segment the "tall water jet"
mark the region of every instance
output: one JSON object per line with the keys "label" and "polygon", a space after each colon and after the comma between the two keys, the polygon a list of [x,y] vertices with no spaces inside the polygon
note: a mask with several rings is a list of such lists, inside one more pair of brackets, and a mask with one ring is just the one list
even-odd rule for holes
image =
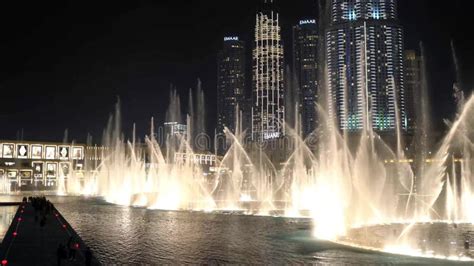
{"label": "tall water jet", "polygon": [[452,58],[455,72],[456,82],[461,90],[463,90],[463,83],[461,71],[461,67],[459,61],[456,51],[454,43],[454,40],[451,40],[450,42]]}
{"label": "tall water jet", "polygon": [[242,115],[238,115],[236,118],[236,122],[235,133],[231,132],[227,127],[224,131],[228,140],[228,144],[230,145],[222,159],[217,169],[218,181],[218,185],[213,193],[215,198],[217,199],[218,208],[227,210],[240,209],[244,207],[243,205],[252,203],[251,186],[251,179],[249,175],[254,171],[254,166],[245,148],[245,143],[244,141],[245,133],[242,129],[241,124]]}
{"label": "tall water jet", "polygon": [[[207,138],[206,123],[205,116],[206,116],[204,91],[202,89],[202,82],[198,79],[194,98],[189,99],[189,104],[188,108],[190,128],[190,139],[192,144],[191,147],[197,152],[203,152],[209,150],[209,138]],[[192,92],[190,91],[189,95],[192,97]]]}
{"label": "tall water jet", "polygon": [[[321,238],[336,240],[348,233],[353,226],[375,223],[391,223],[402,220],[420,221],[425,218],[473,221],[473,155],[474,99],[468,100],[433,157],[427,155],[428,118],[421,118],[420,126],[425,129],[418,137],[422,142],[418,151],[420,162],[412,169],[410,160],[406,157],[402,137],[402,120],[398,103],[397,85],[392,78],[388,81],[387,88],[397,115],[387,123],[396,130],[397,144],[395,148],[389,144],[373,129],[374,117],[370,108],[372,99],[367,90],[366,73],[355,90],[362,106],[358,123],[362,126],[359,134],[351,138],[348,131],[340,131],[335,119],[328,114],[331,107],[330,94],[323,100],[324,104],[318,107],[319,126],[316,130],[318,137],[318,145],[311,148],[302,136],[300,115],[295,111],[287,120],[283,142],[286,157],[283,162],[272,159],[272,155],[261,142],[247,145],[241,121],[242,115],[237,111],[235,132],[224,130],[231,145],[222,158],[218,157],[213,171],[205,171],[198,162],[202,156],[213,156],[209,154],[196,154],[207,150],[195,146],[195,135],[205,132],[205,122],[203,118],[204,96],[200,83],[189,99],[188,114],[182,113],[180,98],[175,90],[170,91],[170,104],[166,114],[166,122],[171,126],[186,123],[187,130],[171,130],[162,144],[156,139],[154,118],[150,122],[150,133],[141,143],[133,131],[131,140],[126,139],[121,130],[120,107],[118,103],[114,114],[110,116],[103,138],[102,162],[87,181],[93,184],[93,194],[104,197],[107,201],[118,204],[147,207],[153,209],[186,210],[242,210],[246,213],[260,213],[293,216],[310,216],[314,218],[315,235]],[[343,78],[343,94],[344,106],[349,100],[347,78]],[[367,69],[364,52],[357,66],[363,74]],[[410,238],[411,227],[404,229],[399,239],[403,241]],[[298,109],[298,101],[289,101],[288,106]],[[426,104],[422,102],[420,110],[426,109]],[[343,115],[347,118],[349,112],[343,110]],[[365,44],[360,43],[358,48],[364,49]],[[427,94],[421,91],[422,101]],[[415,186],[415,174],[418,179]]]}
{"label": "tall water jet", "polygon": [[[326,40],[326,34],[320,34],[321,39],[318,46],[318,92],[317,90],[318,98],[318,103],[320,107],[325,110],[329,111],[329,98],[331,94],[328,90],[327,73],[327,69]],[[329,16],[330,12],[330,8],[329,1],[322,0],[318,0],[318,18],[319,16],[318,31],[320,33],[325,33],[330,20]],[[317,114],[319,107],[316,107],[315,106]]]}
{"label": "tall water jet", "polygon": [[315,228],[314,233],[316,237],[327,239],[334,239],[339,236],[345,234],[350,214],[348,214],[349,202],[351,201],[353,190],[350,165],[353,160],[347,148],[344,140],[336,128],[335,122],[333,118],[329,117],[322,107],[318,111],[319,122],[319,127],[318,131],[321,132],[321,139],[316,156],[317,160],[313,170],[316,174],[316,179],[315,202],[317,202],[312,209],[312,213],[315,223]]}
{"label": "tall water jet", "polygon": [[[176,89],[171,89],[169,99],[169,104],[166,112],[165,125],[169,125],[169,127],[173,127],[173,125],[178,124],[183,124],[183,119],[181,109],[181,105],[180,98],[177,93]],[[166,147],[166,154],[165,154],[167,162],[171,162],[174,160],[175,152],[178,148],[178,145],[172,135],[168,135],[173,132],[164,132],[164,141],[160,144]]]}
{"label": "tall water jet", "polygon": [[181,110],[181,106],[180,99],[177,93],[176,89],[171,88],[169,99],[169,104],[168,108],[166,112],[166,122],[175,122],[182,123]]}
{"label": "tall water jet", "polygon": [[107,201],[118,204],[125,205],[145,206],[150,208],[169,209],[204,209],[216,207],[210,193],[216,188],[214,180],[205,177],[200,165],[196,164],[194,154],[190,145],[187,134],[176,130],[181,122],[180,99],[173,89],[170,93],[170,104],[166,117],[167,121],[173,121],[168,126],[175,127],[166,138],[166,144],[163,150],[159,144],[154,133],[154,122],[151,118],[150,127],[150,135],[145,137],[145,143],[138,141],[134,127],[131,140],[126,140],[121,131],[120,102],[116,106],[115,113],[110,116],[108,124],[103,136],[102,162],[98,167],[94,177],[90,180],[95,188],[93,194],[103,196]]}
{"label": "tall water jet", "polygon": [[[415,173],[416,173],[414,181],[413,193],[415,200],[413,201],[415,212],[417,212],[419,209],[418,203],[423,202],[424,195],[418,189],[420,186],[419,177],[425,176],[427,161],[434,152],[432,151],[433,143],[431,134],[432,130],[430,115],[431,114],[429,89],[428,78],[428,72],[425,51],[423,43],[419,43],[421,58],[421,79],[420,90],[418,93],[416,90],[414,96],[418,99],[420,103],[415,105],[415,120],[416,128],[413,139],[413,150],[411,154],[415,157],[414,165]],[[415,213],[415,217],[421,214]],[[425,207],[421,206],[421,210]]]}
{"label": "tall water jet", "polygon": [[285,209],[285,213],[289,216],[312,215],[316,190],[316,175],[314,167],[316,164],[316,158],[311,149],[306,143],[302,136],[301,117],[297,111],[294,119],[295,123],[293,127],[287,126],[286,132],[288,141],[289,155],[287,160],[280,171],[280,178],[277,183],[281,183],[277,191],[284,195],[282,198],[286,204]]}
{"label": "tall water jet", "polygon": [[[419,175],[420,182],[418,192],[425,197],[423,199],[419,198],[418,202],[422,204],[417,206],[421,215],[438,219],[453,217],[451,210],[459,208],[458,197],[459,188],[457,188],[457,184],[462,184],[467,185],[462,193],[471,194],[471,189],[469,185],[474,176],[472,176],[472,162],[470,156],[474,147],[472,144],[474,136],[473,130],[474,126],[473,116],[474,110],[474,97],[471,97],[464,107],[462,112],[457,119],[452,125],[448,133],[440,145],[439,149],[430,160],[431,164],[428,165],[422,175]],[[453,165],[450,170],[455,171],[450,173],[447,170],[450,162],[449,159],[456,160],[449,154],[465,156],[467,157],[462,159],[461,167],[458,171]],[[434,205],[439,199],[443,188],[446,193],[445,202],[448,202],[444,205],[449,210],[436,211],[437,206]],[[462,218],[468,218],[470,211],[465,211]],[[460,196],[469,201],[470,196]]]}
{"label": "tall water jet", "polygon": [[301,92],[299,86],[294,69],[292,69],[287,65],[285,69],[285,81],[284,79],[285,85],[285,120],[287,125],[291,128],[295,127],[295,117],[300,111],[299,105],[301,104],[300,99]]}
{"label": "tall water jet", "polygon": [[459,63],[454,44],[454,40],[451,40],[451,50],[456,80],[453,86],[453,95],[457,106],[457,113],[461,112],[465,102],[464,90],[463,83],[461,75],[460,63]]}

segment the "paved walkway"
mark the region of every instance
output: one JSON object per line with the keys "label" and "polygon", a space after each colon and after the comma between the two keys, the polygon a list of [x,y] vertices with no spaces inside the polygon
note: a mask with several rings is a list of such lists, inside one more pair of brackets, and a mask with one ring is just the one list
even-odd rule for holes
{"label": "paved walkway", "polygon": [[[82,240],[57,210],[53,209],[52,213],[46,216],[46,223],[42,228],[40,225],[40,218],[35,222],[35,210],[30,203],[22,203],[19,208],[3,240],[0,251],[0,261],[1,265],[57,265],[57,250],[60,244],[66,246],[71,236],[74,238],[73,242],[79,249],[76,253],[75,260],[62,260],[60,265],[85,265],[85,257],[84,252],[86,246]],[[101,265],[93,255],[91,265]]]}

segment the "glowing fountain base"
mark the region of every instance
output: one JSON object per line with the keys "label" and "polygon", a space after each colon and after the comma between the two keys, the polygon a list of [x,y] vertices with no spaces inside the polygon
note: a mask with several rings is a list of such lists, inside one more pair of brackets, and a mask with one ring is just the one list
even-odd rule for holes
{"label": "glowing fountain base", "polygon": [[384,224],[353,228],[348,231],[345,237],[338,239],[338,243],[364,248],[370,250],[381,251],[389,253],[420,257],[464,261],[474,261],[474,224],[469,223],[429,222],[425,223],[415,223],[411,224],[403,223]]}
{"label": "glowing fountain base", "polygon": [[[157,210],[196,211],[227,213],[238,213],[250,215],[278,216],[285,217],[311,218],[311,210],[291,210],[290,212],[286,206],[290,203],[282,201],[275,201],[269,202],[265,201],[245,200],[234,201],[218,200],[214,200],[210,198],[199,201],[185,201],[172,197],[173,194],[161,195],[155,192],[149,193],[139,193],[133,194],[129,197],[122,197],[104,198],[107,202],[124,206],[141,207]],[[154,204],[158,202],[162,204]]]}

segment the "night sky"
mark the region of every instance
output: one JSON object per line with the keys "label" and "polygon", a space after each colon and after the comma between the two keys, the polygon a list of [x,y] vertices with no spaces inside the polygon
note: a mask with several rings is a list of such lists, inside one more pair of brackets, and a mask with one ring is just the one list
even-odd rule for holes
{"label": "night sky", "polygon": [[[209,128],[215,122],[216,82],[216,55],[222,44],[222,37],[226,35],[237,35],[246,40],[250,52],[256,8],[256,0],[224,1],[220,0],[162,1],[129,1],[125,4],[118,1],[36,1],[32,3],[21,1],[1,1],[0,6],[1,37],[0,44],[0,89],[1,93],[0,116],[0,139],[16,139],[23,128],[24,139],[59,141],[63,139],[64,129],[69,128],[69,136],[79,141],[84,141],[89,131],[97,142],[119,95],[121,100],[125,132],[130,130],[132,123],[136,121],[139,135],[147,132],[150,117],[154,115],[161,124],[168,104],[168,92],[172,83],[183,97],[182,102],[187,103],[187,90],[196,86],[197,78],[201,79],[207,102]],[[434,106],[433,119],[437,121],[453,116],[454,106],[451,90],[455,75],[451,56],[450,39],[454,40],[462,69],[463,85],[468,94],[472,91],[474,80],[474,42],[472,24],[471,1],[461,0],[439,1],[427,0],[399,0],[400,19],[405,30],[406,48],[417,48],[420,41],[424,42],[428,63],[430,90]],[[279,6],[286,52],[290,52],[290,28],[302,18],[317,17],[316,0],[280,0]]]}

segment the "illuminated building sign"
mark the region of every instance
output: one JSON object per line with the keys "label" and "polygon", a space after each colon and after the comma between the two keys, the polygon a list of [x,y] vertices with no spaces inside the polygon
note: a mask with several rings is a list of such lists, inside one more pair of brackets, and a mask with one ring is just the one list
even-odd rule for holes
{"label": "illuminated building sign", "polygon": [[68,163],[61,163],[59,164],[60,168],[60,173],[62,177],[67,177],[69,175],[70,169],[70,164]]}
{"label": "illuminated building sign", "polygon": [[83,147],[73,147],[73,151],[72,158],[75,160],[82,160],[83,156]]}
{"label": "illuminated building sign", "polygon": [[7,170],[7,177],[10,179],[16,179],[17,177],[18,171],[16,170]]}
{"label": "illuminated building sign", "polygon": [[24,170],[20,171],[20,178],[23,179],[31,179],[32,177],[32,172],[28,170]]}
{"label": "illuminated building sign", "polygon": [[59,149],[59,159],[62,160],[68,160],[69,158],[69,147],[65,146],[60,146]]}
{"label": "illuminated building sign", "polygon": [[264,137],[265,140],[274,139],[279,138],[280,136],[280,132],[272,132],[270,133],[264,133],[263,137]]}
{"label": "illuminated building sign", "polygon": [[13,158],[14,146],[13,144],[3,144],[3,149],[2,154],[3,158]]}
{"label": "illuminated building sign", "polygon": [[26,159],[28,156],[28,145],[24,144],[18,144],[17,147],[17,158],[24,159]]}
{"label": "illuminated building sign", "polygon": [[32,163],[33,169],[33,177],[36,179],[42,179],[43,177],[43,163],[41,162],[34,162]]}
{"label": "illuminated building sign", "polygon": [[229,37],[224,37],[224,41],[238,41],[239,39],[239,37],[233,36]]}
{"label": "illuminated building sign", "polygon": [[39,186],[56,186],[58,178],[68,178],[72,176],[78,176],[77,174],[83,171],[86,154],[86,146],[79,144],[57,143],[47,143],[23,141],[6,141],[4,142],[0,141],[0,178],[4,178],[12,183],[17,183],[15,190],[21,190],[21,187],[30,185]]}
{"label": "illuminated building sign", "polygon": [[41,159],[42,157],[43,148],[42,145],[32,145],[31,148],[31,158],[36,159]]}
{"label": "illuminated building sign", "polygon": [[300,20],[299,24],[301,25],[310,24],[316,24],[316,20],[314,19],[309,19],[305,20]]}
{"label": "illuminated building sign", "polygon": [[57,169],[57,163],[47,163],[46,174],[47,178],[56,177]]}
{"label": "illuminated building sign", "polygon": [[56,146],[46,146],[45,150],[46,154],[46,156],[45,154],[46,159],[53,160],[56,158]]}

